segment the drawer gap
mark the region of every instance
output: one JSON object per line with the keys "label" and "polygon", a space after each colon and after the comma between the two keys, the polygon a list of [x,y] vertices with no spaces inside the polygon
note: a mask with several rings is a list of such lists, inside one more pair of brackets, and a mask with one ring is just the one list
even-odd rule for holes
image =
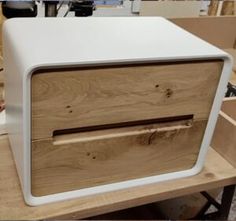
{"label": "drawer gap", "polygon": [[113,129],[118,128],[135,126],[142,125],[147,125],[159,123],[163,123],[187,120],[192,120],[194,116],[193,114],[189,115],[185,115],[169,117],[152,119],[142,120],[126,122],[122,122],[109,124],[99,125],[90,126],[74,128],[70,128],[66,129],[58,130],[53,131],[53,136],[63,135],[75,133],[86,132],[100,130]]}
{"label": "drawer gap", "polygon": [[53,145],[61,145],[65,144],[83,142],[87,142],[99,140],[103,140],[122,137],[135,136],[145,134],[150,134],[160,132],[165,132],[184,129],[192,127],[193,121],[193,115],[186,115],[184,116],[179,116],[167,118],[151,119],[147,120],[137,121],[123,123],[102,125],[96,126],[78,128],[59,130],[53,131]]}

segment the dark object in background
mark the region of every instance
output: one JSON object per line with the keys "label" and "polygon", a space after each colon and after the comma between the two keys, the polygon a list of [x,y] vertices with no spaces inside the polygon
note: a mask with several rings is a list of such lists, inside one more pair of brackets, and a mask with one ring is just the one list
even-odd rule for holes
{"label": "dark object in background", "polygon": [[91,16],[93,13],[94,8],[95,10],[94,1],[90,0],[85,0],[87,1],[81,0],[74,0],[70,2],[72,3],[71,4],[70,11],[75,11],[75,16],[82,17],[87,16]]}
{"label": "dark object in background", "polygon": [[227,87],[227,91],[225,97],[231,97],[236,96],[236,86],[230,83],[228,83]]}
{"label": "dark object in background", "polygon": [[54,1],[56,0],[50,1],[47,0],[43,1],[45,5],[45,17],[56,17],[58,13],[57,4],[58,6],[59,1]]}
{"label": "dark object in background", "polygon": [[27,0],[29,1],[2,1],[2,11],[3,15],[7,18],[20,17],[36,17],[37,15],[37,6],[35,2],[36,1],[31,1]]}

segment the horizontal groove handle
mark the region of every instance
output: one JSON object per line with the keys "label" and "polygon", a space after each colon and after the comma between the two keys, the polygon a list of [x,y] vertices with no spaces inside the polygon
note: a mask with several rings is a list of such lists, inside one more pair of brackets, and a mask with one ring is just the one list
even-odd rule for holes
{"label": "horizontal groove handle", "polygon": [[160,124],[154,125],[152,125],[152,127],[147,128],[147,126],[141,125],[143,126],[138,126],[119,128],[102,130],[85,132],[81,132],[69,134],[61,135],[55,135],[53,138],[53,145],[61,145],[73,143],[89,142],[94,141],[109,139],[123,137],[134,136],[157,132],[165,132],[190,128],[192,125],[192,121],[187,120],[189,121],[181,121],[181,124],[175,124],[177,123],[176,121],[174,125],[162,126]]}

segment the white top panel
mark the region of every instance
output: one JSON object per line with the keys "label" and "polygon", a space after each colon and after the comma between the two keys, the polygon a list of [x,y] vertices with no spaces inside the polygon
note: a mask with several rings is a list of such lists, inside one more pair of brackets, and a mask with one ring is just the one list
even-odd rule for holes
{"label": "white top panel", "polygon": [[86,18],[20,18],[7,20],[4,25],[4,37],[8,39],[8,43],[12,44],[15,54],[19,59],[19,66],[26,72],[34,68],[41,66],[68,65],[79,64],[104,63],[124,62],[137,61],[161,61],[191,59],[222,57],[227,56],[224,52],[182,29],[165,19],[160,17],[104,17],[100,18],[88,17]]}

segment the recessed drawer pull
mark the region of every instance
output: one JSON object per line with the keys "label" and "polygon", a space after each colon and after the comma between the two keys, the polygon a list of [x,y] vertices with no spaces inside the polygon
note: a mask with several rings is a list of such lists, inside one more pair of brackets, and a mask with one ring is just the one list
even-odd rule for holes
{"label": "recessed drawer pull", "polygon": [[85,142],[89,142],[98,140],[102,140],[109,139],[125,137],[141,135],[145,134],[149,134],[161,132],[165,132],[184,129],[192,127],[192,121],[190,120],[184,120],[182,121],[176,121],[171,124],[171,123],[156,124],[150,125],[144,125],[129,127],[117,128],[101,130],[92,131],[75,133],[61,135],[57,135],[53,136],[53,145],[60,145],[74,143]]}

